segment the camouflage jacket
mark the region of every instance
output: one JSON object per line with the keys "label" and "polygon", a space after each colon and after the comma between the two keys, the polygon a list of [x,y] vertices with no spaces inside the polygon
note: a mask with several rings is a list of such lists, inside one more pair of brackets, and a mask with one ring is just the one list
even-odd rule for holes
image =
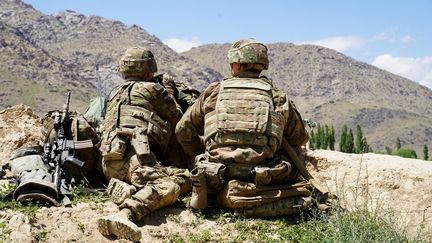
{"label": "camouflage jacket", "polygon": [[[102,136],[102,140],[106,139],[109,132],[117,130],[116,128],[125,126],[130,128],[134,127],[147,126],[147,121],[156,121],[152,127],[148,127],[148,133],[154,131],[160,138],[156,142],[153,136],[149,136],[150,148],[156,148],[155,145],[159,146],[168,144],[168,140],[170,140],[170,134],[173,134],[175,126],[181,117],[183,113],[177,105],[174,99],[160,83],[156,82],[144,82],[137,80],[129,80],[113,90],[108,101],[108,107],[105,120],[101,128]],[[144,116],[140,118],[140,114]]]}
{"label": "camouflage jacket", "polygon": [[[203,133],[206,115],[214,111],[216,106],[221,87],[221,83],[213,83],[205,90],[194,104],[188,109],[179,122],[176,127],[176,133],[177,139],[182,146],[186,154],[193,158],[197,155],[205,152],[217,161],[231,161],[243,163],[241,157],[247,155],[254,158],[253,164],[257,164],[264,163],[264,159],[268,159],[269,154],[264,151],[269,151],[268,144],[261,147],[251,147],[235,145],[222,147],[215,145],[216,141],[211,139],[204,144],[200,136]],[[292,146],[300,146],[305,144],[308,139],[308,135],[303,123],[302,119],[294,104],[285,93],[273,88],[271,91],[275,112],[282,115],[284,121],[283,136]]]}
{"label": "camouflage jacket", "polygon": [[162,84],[165,88],[170,96],[172,96],[176,102],[177,106],[181,109],[183,113],[194,103],[200,94],[198,90],[192,88],[186,84],[182,82],[178,81],[174,81],[170,75],[164,73],[159,75],[155,76],[153,80],[158,83]]}

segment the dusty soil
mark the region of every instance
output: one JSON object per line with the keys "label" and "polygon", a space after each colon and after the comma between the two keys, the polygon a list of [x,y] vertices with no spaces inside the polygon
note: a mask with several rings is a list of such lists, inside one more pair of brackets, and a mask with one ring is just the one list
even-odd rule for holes
{"label": "dusty soil", "polygon": [[42,125],[41,120],[32,110],[30,107],[22,105],[17,105],[0,111],[0,165],[10,158],[11,154],[15,149],[26,146],[38,146],[42,135],[40,131]]}
{"label": "dusty soil", "polygon": [[[410,233],[414,234],[422,227],[428,238],[432,240],[432,161],[425,161],[371,153],[360,155],[348,154],[331,151],[319,150],[308,152],[311,161],[309,168],[316,180],[331,192],[337,195],[341,202],[346,208],[357,209],[366,205],[370,210],[383,212],[392,211],[408,228]],[[11,242],[36,242],[38,238],[48,242],[126,242],[103,236],[96,230],[96,221],[98,217],[117,212],[117,207],[109,201],[100,203],[81,203],[68,208],[60,207],[41,208],[32,216],[14,212],[10,210],[0,212],[0,241]],[[229,239],[236,234],[234,222],[228,222],[207,220],[199,217],[179,202],[171,207],[166,208],[152,214],[140,223],[143,237],[140,242],[159,242],[166,240],[168,236],[187,236],[193,232],[208,230]],[[2,162],[9,158],[11,151],[19,147],[36,145],[40,139],[40,131],[41,125],[38,117],[33,113],[29,107],[21,106],[15,106],[0,112],[0,158]]]}

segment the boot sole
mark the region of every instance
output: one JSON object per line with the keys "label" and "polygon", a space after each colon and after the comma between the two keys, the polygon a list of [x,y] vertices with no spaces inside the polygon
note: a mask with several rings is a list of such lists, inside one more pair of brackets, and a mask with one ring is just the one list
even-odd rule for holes
{"label": "boot sole", "polygon": [[107,216],[102,218],[98,219],[98,228],[99,232],[103,235],[116,235],[118,239],[126,239],[135,242],[139,241],[141,238],[141,232],[137,226],[129,220],[114,216]]}
{"label": "boot sole", "polygon": [[117,204],[120,204],[124,202],[126,198],[129,198],[131,194],[129,190],[129,194],[127,191],[126,185],[128,186],[130,185],[126,184],[126,183],[114,178],[113,177],[108,185],[108,186],[106,191],[110,198],[110,200]]}

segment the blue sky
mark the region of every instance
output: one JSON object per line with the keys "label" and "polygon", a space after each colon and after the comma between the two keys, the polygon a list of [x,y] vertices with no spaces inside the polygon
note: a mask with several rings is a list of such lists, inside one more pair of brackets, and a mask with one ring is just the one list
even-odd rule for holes
{"label": "blue sky", "polygon": [[330,0],[324,1],[314,0],[293,1],[287,0],[248,1],[244,0],[231,1],[223,0],[214,1],[184,0],[124,0],[120,1],[96,0],[23,0],[45,14],[50,14],[68,9],[87,15],[96,15],[115,20],[119,20],[129,25],[136,24],[157,37],[175,50],[180,52],[201,44],[232,42],[240,38],[253,37],[266,43],[289,42],[296,44],[316,44],[334,49],[354,58],[411,79],[432,88],[432,0],[403,1],[399,0],[368,0],[356,1]]}

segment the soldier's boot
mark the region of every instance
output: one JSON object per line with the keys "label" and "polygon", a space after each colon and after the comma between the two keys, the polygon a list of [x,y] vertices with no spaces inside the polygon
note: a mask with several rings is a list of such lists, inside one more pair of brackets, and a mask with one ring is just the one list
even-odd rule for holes
{"label": "soldier's boot", "polygon": [[204,169],[200,168],[196,168],[191,171],[191,175],[190,177],[192,185],[192,194],[190,204],[191,207],[195,209],[202,209],[206,208],[208,204],[207,193],[207,186],[205,173]]}
{"label": "soldier's boot", "polygon": [[235,210],[235,214],[249,217],[266,217],[285,216],[297,214],[306,209],[310,207],[313,203],[312,197],[303,197],[297,196],[299,197],[290,197],[281,199],[277,201],[257,206],[253,207],[239,209]]}
{"label": "soldier's boot", "polygon": [[121,211],[116,214],[106,216],[99,218],[97,223],[98,229],[101,234],[106,236],[111,235],[115,235],[119,239],[124,239],[129,240],[133,242],[138,242],[141,238],[141,232],[138,226],[131,221],[135,219],[131,210],[127,208],[123,208]]}
{"label": "soldier's boot", "polygon": [[106,192],[109,196],[111,201],[112,201],[117,204],[119,204],[123,203],[126,199],[131,197],[133,193],[137,192],[136,191],[136,188],[134,186],[120,180],[113,178],[109,181],[109,183]]}

